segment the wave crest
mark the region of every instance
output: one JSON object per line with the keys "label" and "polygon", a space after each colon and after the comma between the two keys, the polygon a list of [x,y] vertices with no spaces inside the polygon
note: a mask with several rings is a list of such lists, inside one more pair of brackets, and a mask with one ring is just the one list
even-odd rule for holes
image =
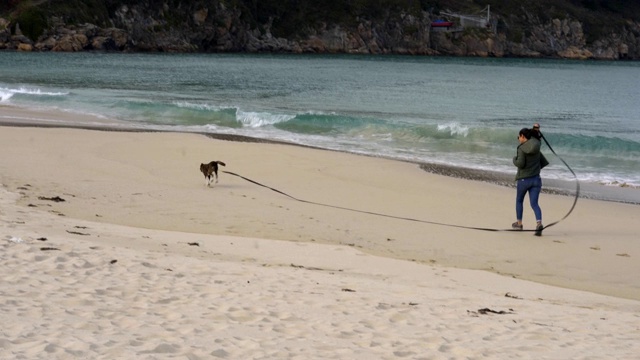
{"label": "wave crest", "polygon": [[469,134],[469,127],[461,125],[460,123],[454,122],[450,122],[452,123],[440,124],[437,127],[438,132],[442,132],[450,134],[452,136],[460,136],[467,137]]}
{"label": "wave crest", "polygon": [[238,110],[236,116],[238,121],[244,126],[254,128],[277,124],[288,121],[296,117],[294,115],[274,114],[264,112],[251,112]]}
{"label": "wave crest", "polygon": [[12,98],[15,95],[40,96],[65,96],[69,95],[69,92],[55,92],[43,91],[40,89],[33,89],[22,87],[16,89],[12,88],[0,88],[0,102],[5,102]]}

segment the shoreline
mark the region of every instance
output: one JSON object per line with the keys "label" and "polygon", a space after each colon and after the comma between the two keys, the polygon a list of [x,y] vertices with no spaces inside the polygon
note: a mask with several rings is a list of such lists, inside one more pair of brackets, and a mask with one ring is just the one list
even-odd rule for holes
{"label": "shoreline", "polygon": [[[640,300],[640,282],[634,276],[640,269],[633,259],[640,253],[633,220],[640,216],[640,206],[586,199],[580,200],[572,216],[545,231],[542,238],[532,237],[531,233],[478,231],[472,228],[506,229],[512,220],[513,189],[489,183],[431,174],[412,163],[288,145],[216,140],[202,134],[163,132],[112,132],[40,127],[3,127],[1,137],[5,157],[0,164],[4,184],[10,192],[24,193],[18,204],[33,211],[46,211],[74,218],[133,227],[193,233],[249,237],[350,246],[373,255],[457,268],[477,269],[551,285]],[[304,201],[300,202],[223,173],[219,184],[207,189],[196,164],[216,159],[226,162],[224,170],[234,172],[282,191]],[[541,202],[547,224],[563,217],[572,205],[568,196],[547,194]],[[38,199],[64,197],[66,202],[54,203]],[[27,184],[36,191],[21,190]],[[525,222],[531,218],[526,208]],[[316,206],[314,202],[333,206]]]}
{"label": "shoreline", "polygon": [[[24,127],[63,128],[103,131],[134,132],[150,132],[197,134],[206,136],[212,139],[228,141],[285,145],[327,151],[339,152],[357,155],[415,164],[426,172],[449,177],[490,183],[511,188],[514,187],[513,175],[494,171],[468,168],[451,165],[422,162],[330,149],[314,146],[278,140],[266,139],[243,135],[201,132],[180,131],[140,127],[124,122],[118,123],[111,120],[107,122],[99,121],[92,117],[88,116],[94,122],[73,123],[68,121],[67,117],[76,115],[62,113],[54,117],[56,121],[48,122],[44,119],[32,120],[9,120],[0,118],[0,126]],[[611,186],[602,184],[580,182],[579,198],[622,203],[634,205],[640,205],[640,189],[632,187]],[[544,182],[542,192],[548,194],[563,195],[571,197],[576,196],[576,185],[575,181],[543,178]],[[0,105],[0,109],[13,109],[18,113],[31,111],[18,108]]]}

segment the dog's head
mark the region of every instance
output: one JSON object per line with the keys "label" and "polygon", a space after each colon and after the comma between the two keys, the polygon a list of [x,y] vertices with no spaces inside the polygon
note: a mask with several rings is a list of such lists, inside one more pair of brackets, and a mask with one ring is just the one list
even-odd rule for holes
{"label": "dog's head", "polygon": [[206,170],[206,164],[202,163],[200,165],[200,171],[204,173]]}

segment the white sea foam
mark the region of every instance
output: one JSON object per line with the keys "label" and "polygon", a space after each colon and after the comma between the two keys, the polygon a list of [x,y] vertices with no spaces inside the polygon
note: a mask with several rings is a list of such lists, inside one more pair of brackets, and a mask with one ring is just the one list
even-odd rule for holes
{"label": "white sea foam", "polygon": [[469,127],[461,125],[460,123],[456,122],[451,122],[449,123],[443,124],[439,124],[437,128],[439,132],[448,132],[452,135],[461,135],[465,137],[468,135],[469,131]]}
{"label": "white sea foam", "polygon": [[239,110],[237,112],[237,120],[245,126],[254,128],[268,125],[272,125],[278,123],[290,120],[296,117],[294,115],[274,114],[263,112],[247,112]]}
{"label": "white sea foam", "polygon": [[22,87],[16,89],[12,88],[0,88],[0,102],[5,102],[12,98],[15,94],[19,94],[41,96],[64,96],[69,95],[69,92],[51,92],[43,91],[40,89],[33,89]]}
{"label": "white sea foam", "polygon": [[10,89],[0,88],[0,89],[0,102],[7,102],[14,94],[15,93],[8,90]]}
{"label": "white sea foam", "polygon": [[620,176],[605,175],[597,173],[588,173],[584,174],[580,174],[579,177],[580,180],[587,183],[596,183],[602,185],[614,187],[623,187],[636,188],[640,187],[640,179],[624,178]]}
{"label": "white sea foam", "polygon": [[178,107],[183,108],[200,110],[215,111],[220,111],[224,110],[237,109],[232,106],[216,105],[206,104],[194,103],[186,101],[177,101],[172,104]]}

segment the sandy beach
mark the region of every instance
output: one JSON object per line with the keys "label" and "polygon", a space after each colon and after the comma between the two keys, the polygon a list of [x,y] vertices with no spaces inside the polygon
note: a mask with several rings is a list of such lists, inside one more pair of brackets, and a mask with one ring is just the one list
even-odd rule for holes
{"label": "sandy beach", "polygon": [[[528,232],[474,230],[467,227],[507,229],[514,219],[514,189],[427,173],[415,164],[289,145],[213,139],[200,134],[108,131],[71,128],[8,126],[21,117],[35,118],[31,111],[0,108],[0,194],[0,309],[1,313],[0,358],[14,359],[161,359],[463,359],[492,358],[571,359],[634,359],[640,351],[640,247],[637,228],[640,206],[581,199],[572,215],[537,238]],[[574,200],[568,196],[542,194],[541,203],[546,224],[564,217]],[[219,182],[207,187],[198,165],[213,160],[225,161],[223,169],[276,189],[281,193],[221,171]],[[66,114],[37,114],[50,125],[64,122]],[[531,208],[525,207],[525,229],[534,225]]]}

